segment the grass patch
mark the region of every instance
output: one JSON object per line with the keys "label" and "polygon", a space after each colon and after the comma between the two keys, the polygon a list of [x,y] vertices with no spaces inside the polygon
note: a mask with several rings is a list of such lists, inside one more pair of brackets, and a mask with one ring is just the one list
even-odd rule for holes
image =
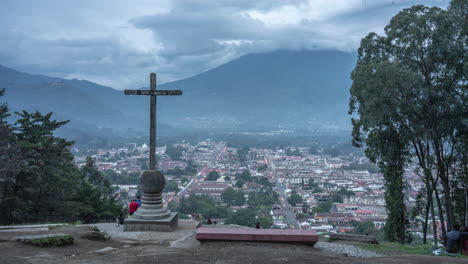
{"label": "grass patch", "polygon": [[355,245],[364,249],[378,253],[385,254],[416,254],[429,255],[432,253],[428,250],[431,248],[431,244],[411,245],[404,245],[397,243],[383,242],[379,244],[361,244]]}
{"label": "grass patch", "polygon": [[[415,255],[433,255],[431,250],[431,244],[407,245],[402,245],[398,243],[384,242],[378,244],[356,244],[356,246],[361,248],[384,255],[400,255],[404,254]],[[457,255],[452,257],[468,258],[468,256]],[[444,254],[439,255],[442,256],[449,256]]]}
{"label": "grass patch", "polygon": [[90,229],[92,229],[92,231],[96,232],[100,232],[100,229],[96,226],[94,226]]}
{"label": "grass patch", "polygon": [[31,245],[39,247],[57,247],[62,246],[69,245],[73,244],[74,238],[70,235],[65,235],[63,236],[56,236],[43,238],[33,239],[29,242]]}

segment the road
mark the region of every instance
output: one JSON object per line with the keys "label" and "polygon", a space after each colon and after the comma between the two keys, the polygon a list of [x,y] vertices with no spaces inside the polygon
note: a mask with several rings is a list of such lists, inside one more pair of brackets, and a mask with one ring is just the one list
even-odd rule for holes
{"label": "road", "polygon": [[[285,194],[286,188],[285,184],[280,182],[278,177],[276,175],[275,170],[275,166],[272,160],[269,156],[268,159],[270,163],[269,166],[275,176],[275,181],[280,197],[281,204],[285,213],[288,226],[292,226],[297,229],[299,228],[299,224],[294,213],[292,206],[288,203],[287,199],[287,195]],[[265,155],[269,155],[267,154],[265,153]]]}
{"label": "road", "polygon": [[[218,161],[221,161],[224,154],[226,150],[226,147],[224,143],[218,143],[215,148],[215,153],[212,158],[210,162],[210,166],[213,167],[217,166]],[[203,168],[202,170],[197,173],[195,177],[190,181],[187,184],[176,196],[181,196],[189,189],[192,184],[200,181],[204,179],[203,175],[205,172],[207,168]]]}
{"label": "road", "polygon": [[299,225],[293,210],[292,206],[288,203],[286,194],[285,193],[286,189],[284,184],[279,182],[277,178],[276,182],[280,196],[280,198],[282,201],[283,208],[285,213],[287,222],[289,226],[294,226],[294,228],[299,228]]}

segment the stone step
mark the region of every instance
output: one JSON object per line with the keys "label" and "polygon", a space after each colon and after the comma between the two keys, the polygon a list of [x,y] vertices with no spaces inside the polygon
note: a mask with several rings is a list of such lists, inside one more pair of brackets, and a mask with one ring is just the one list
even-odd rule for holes
{"label": "stone step", "polygon": [[241,241],[266,242],[300,243],[314,245],[318,240],[318,234],[313,230],[285,229],[264,229],[242,228],[211,228],[201,227],[197,230],[196,239],[200,241],[218,240],[225,241]]}

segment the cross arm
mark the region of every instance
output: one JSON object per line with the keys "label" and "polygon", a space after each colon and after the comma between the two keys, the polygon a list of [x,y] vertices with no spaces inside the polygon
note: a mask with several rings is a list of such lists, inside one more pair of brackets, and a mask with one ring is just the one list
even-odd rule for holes
{"label": "cross arm", "polygon": [[124,94],[127,95],[150,95],[154,96],[154,95],[158,96],[171,95],[182,95],[182,91],[180,90],[124,90]]}

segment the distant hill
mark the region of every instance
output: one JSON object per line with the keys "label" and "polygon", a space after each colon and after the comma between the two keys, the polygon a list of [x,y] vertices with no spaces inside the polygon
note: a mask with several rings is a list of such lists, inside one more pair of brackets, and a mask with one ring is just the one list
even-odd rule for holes
{"label": "distant hill", "polygon": [[[24,110],[33,111],[38,110],[42,112],[54,112],[54,118],[61,120],[71,120],[62,131],[65,135],[75,138],[78,134],[94,134],[94,132],[120,132],[128,130],[141,130],[146,123],[143,116],[136,116],[137,112],[142,112],[143,106],[133,98],[125,97],[122,92],[87,81],[69,80],[39,75],[33,75],[16,71],[5,67],[0,66],[0,88],[6,88],[6,96],[0,99],[8,103],[11,112]],[[125,108],[136,109],[126,112]]]}
{"label": "distant hill", "polygon": [[[299,129],[317,130],[340,129],[350,127],[347,115],[348,96],[350,84],[350,74],[355,62],[355,54],[332,51],[277,51],[277,52],[247,55],[208,71],[189,78],[161,85],[157,89],[183,89],[183,96],[167,97],[158,100],[158,132],[162,133],[182,128],[195,129],[237,131],[272,129]],[[0,66],[0,87],[7,88],[6,100],[13,111],[24,109],[31,111],[38,109],[43,112],[55,112],[55,118],[72,120],[67,127],[69,134],[93,131],[123,133],[145,131],[148,126],[148,98],[141,96],[124,96],[123,92],[87,81],[73,79],[71,80],[24,73]]]}
{"label": "distant hill", "polygon": [[168,106],[169,102],[165,100],[161,103],[162,107],[176,111],[178,117],[185,117],[185,121],[194,125],[224,127],[233,125],[245,129],[244,125],[248,127],[259,126],[266,127],[322,129],[338,129],[349,128],[349,118],[347,114],[350,82],[350,74],[355,65],[356,57],[355,53],[347,53],[336,51],[277,51],[277,52],[247,55],[213,69],[190,78],[166,84],[160,87],[167,89],[184,89],[184,97],[176,100],[183,103],[184,107],[175,109]]}

